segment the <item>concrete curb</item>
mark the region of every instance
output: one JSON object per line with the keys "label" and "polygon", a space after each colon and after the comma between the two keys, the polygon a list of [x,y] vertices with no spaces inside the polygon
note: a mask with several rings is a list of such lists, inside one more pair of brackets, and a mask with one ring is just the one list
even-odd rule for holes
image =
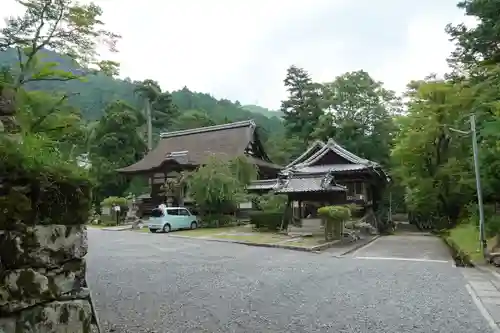
{"label": "concrete curb", "polygon": [[373,242],[381,237],[381,235],[376,235],[367,242],[362,244],[358,244],[352,248],[345,252],[340,255],[343,256],[344,256],[352,253],[364,247]]}
{"label": "concrete curb", "polygon": [[103,228],[96,228],[94,229],[98,229],[106,231],[123,231],[130,230],[133,228],[130,226],[129,226],[122,228],[118,229],[106,228],[107,227]]}
{"label": "concrete curb", "polygon": [[475,263],[475,266],[472,268],[474,268],[485,273],[491,274],[492,275],[496,278],[500,280],[500,273],[495,270],[495,268],[491,267],[489,264],[485,263]]}
{"label": "concrete curb", "polygon": [[324,250],[338,243],[339,240],[334,241],[316,246],[312,247],[304,247],[289,245],[282,244],[264,243],[255,243],[251,242],[241,241],[226,239],[206,238],[200,237],[195,237],[176,235],[169,235],[169,237],[180,238],[201,240],[218,242],[239,244],[244,245],[258,247],[276,248],[292,250],[306,252],[316,252]]}

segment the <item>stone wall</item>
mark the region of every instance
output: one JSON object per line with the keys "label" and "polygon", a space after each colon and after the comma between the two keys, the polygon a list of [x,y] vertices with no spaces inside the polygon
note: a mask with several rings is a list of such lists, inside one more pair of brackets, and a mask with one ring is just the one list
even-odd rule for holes
{"label": "stone wall", "polygon": [[43,226],[27,227],[26,231],[1,231],[0,238],[0,247],[2,271],[0,275],[0,332],[10,333],[25,332],[91,332],[91,325],[94,319],[91,305],[90,294],[85,282],[85,261],[84,257],[87,252],[86,226],[47,225]]}
{"label": "stone wall", "polygon": [[97,322],[85,280],[87,244],[87,232],[85,224],[88,220],[91,186],[85,175],[77,172],[73,166],[65,167],[62,162],[56,161],[47,166],[45,161],[38,161],[35,152],[25,152],[27,148],[18,144],[15,148],[0,149],[0,191],[0,333],[82,333],[97,331]]}

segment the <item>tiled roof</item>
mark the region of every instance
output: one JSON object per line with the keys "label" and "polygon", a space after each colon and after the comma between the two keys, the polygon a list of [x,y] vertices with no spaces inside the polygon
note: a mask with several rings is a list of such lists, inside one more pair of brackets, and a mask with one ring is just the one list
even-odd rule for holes
{"label": "tiled roof", "polygon": [[256,180],[254,181],[249,185],[247,187],[248,190],[270,190],[274,189],[277,185],[278,183],[278,179],[266,179],[264,180]]}
{"label": "tiled roof", "polygon": [[[256,124],[251,120],[247,120],[233,123],[165,133],[161,133],[161,139],[158,145],[141,160],[134,164],[117,171],[124,173],[134,173],[147,172],[160,167],[165,163],[174,163],[184,165],[201,165],[211,154],[219,155],[223,158],[232,158],[243,155],[250,142],[254,138]],[[260,166],[278,169],[281,168],[269,161],[249,156],[251,161]]]}
{"label": "tiled roof", "polygon": [[366,165],[360,164],[333,164],[331,165],[305,166],[304,167],[292,168],[293,172],[300,173],[309,173],[314,174],[321,173],[334,172],[353,171],[364,170],[368,168]]}
{"label": "tiled roof", "polygon": [[346,191],[346,187],[335,184],[332,184],[333,179],[326,175],[305,175],[293,174],[289,179],[284,181],[283,185],[277,187],[275,191],[277,193],[287,193],[310,192],[331,192]]}
{"label": "tiled roof", "polygon": [[[303,173],[323,173],[330,172],[334,173],[359,171],[366,170],[377,174],[385,180],[383,181],[390,181],[390,178],[378,163],[362,158],[350,152],[341,146],[332,139],[330,139],[325,143],[319,140],[313,143],[306,152],[305,152],[295,160],[285,167],[283,171],[289,171],[294,173],[298,172]],[[345,161],[345,163],[338,164],[316,165],[315,164],[328,153],[334,153]]]}
{"label": "tiled roof", "polygon": [[333,184],[333,177],[329,174],[314,175],[308,174],[291,174],[287,177],[289,178],[260,180],[254,181],[247,187],[247,190],[264,190],[273,191],[276,193],[287,193],[310,192],[321,192],[342,191],[346,191],[345,187],[337,184]]}

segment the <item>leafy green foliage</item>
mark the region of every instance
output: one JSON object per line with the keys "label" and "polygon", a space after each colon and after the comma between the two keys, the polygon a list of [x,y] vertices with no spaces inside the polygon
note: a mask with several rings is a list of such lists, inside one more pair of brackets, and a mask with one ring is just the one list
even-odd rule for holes
{"label": "leafy green foliage", "polygon": [[351,218],[353,206],[347,205],[338,205],[336,206],[325,206],[318,209],[318,215],[323,219],[325,228],[325,240],[330,241],[341,238],[343,233],[343,228],[344,222]]}
{"label": "leafy green foliage", "polygon": [[12,230],[20,228],[22,224],[28,225],[43,224],[62,224],[69,225],[86,223],[89,217],[91,184],[85,171],[77,167],[72,163],[64,159],[59,150],[54,147],[51,141],[39,135],[28,135],[23,137],[22,142],[11,140],[5,136],[0,137],[0,172],[2,185],[0,191],[0,209],[2,213],[0,219],[0,229]]}
{"label": "leafy green foliage", "polygon": [[189,193],[195,201],[204,215],[221,212],[232,211],[238,203],[242,201],[245,196],[245,186],[250,180],[255,178],[255,166],[249,164],[245,158],[238,158],[227,161],[218,157],[212,156],[206,162],[190,175],[188,182]]}
{"label": "leafy green foliage", "polygon": [[176,130],[183,130],[195,128],[211,126],[216,125],[215,121],[212,120],[206,112],[197,110],[187,110],[182,112],[178,117],[174,119],[172,126],[170,128],[175,131]]}
{"label": "leafy green foliage", "polygon": [[286,195],[277,195],[272,193],[268,193],[263,195],[258,198],[258,205],[260,209],[266,212],[281,212],[285,211],[286,204],[288,199]]}
{"label": "leafy green foliage", "polygon": [[248,185],[253,180],[257,179],[258,170],[256,166],[248,161],[248,159],[244,156],[239,156],[234,158],[229,161],[229,165],[232,175],[238,180],[240,184],[244,185]]}
{"label": "leafy green foliage", "polygon": [[275,231],[280,228],[283,221],[284,214],[283,211],[279,212],[280,211],[254,211],[249,213],[250,223],[254,225],[255,228],[259,229],[263,229]]}
{"label": "leafy green foliage", "polygon": [[351,217],[351,207],[346,205],[340,205],[336,206],[325,206],[318,209],[318,215],[327,219],[343,222],[347,220]]}
{"label": "leafy green foliage", "polygon": [[367,72],[362,71],[350,72],[339,76],[332,82],[323,84],[323,106],[327,111],[321,116],[312,136],[316,139],[325,140],[333,138],[348,150],[362,157],[381,163],[385,166],[388,166],[395,128],[393,122],[394,115],[400,113],[402,108],[400,99],[396,97],[395,93],[384,88],[381,82],[376,82]]}
{"label": "leafy green foliage", "polygon": [[142,115],[131,106],[123,102],[116,102],[107,107],[105,115],[94,128],[93,141],[89,151],[89,159],[91,163],[91,174],[95,178],[98,185],[94,190],[94,200],[96,204],[100,203],[106,197],[124,193],[129,184],[129,180],[116,172],[116,169],[130,165],[141,159],[146,150],[144,142],[138,133],[138,129],[144,122]]}
{"label": "leafy green foliage", "polygon": [[471,28],[462,23],[457,25],[449,24],[446,29],[451,38],[456,44],[456,48],[451,55],[451,61],[456,67],[462,65],[461,69],[470,70],[477,64],[486,65],[500,63],[500,51],[498,47],[500,40],[500,29],[498,23],[498,13],[500,10],[500,3],[494,0],[465,0],[458,3],[458,7],[465,10],[465,15],[474,17],[479,21],[477,25]]}
{"label": "leafy green foliage", "polygon": [[111,196],[106,198],[101,202],[101,206],[104,207],[110,208],[117,205],[118,206],[123,207],[127,206],[127,199],[122,197]]}
{"label": "leafy green foliage", "polygon": [[[24,15],[7,19],[5,27],[0,30],[0,52],[12,48],[16,49],[17,55],[18,74],[16,80],[16,86],[20,86],[33,81],[68,81],[77,78],[73,72],[57,69],[57,62],[38,62],[41,49],[48,49],[66,55],[81,67],[87,69],[104,67],[110,70],[112,62],[106,61],[102,67],[98,59],[97,48],[102,44],[108,46],[109,50],[115,51],[115,45],[119,36],[109,31],[103,29],[103,24],[100,20],[102,11],[100,7],[92,3],[83,5],[71,0],[56,0],[52,1],[36,0],[17,0],[25,9]],[[111,71],[116,72],[115,67]]]}
{"label": "leafy green foliage", "polygon": [[461,85],[435,80],[425,82],[415,83],[415,89],[409,92],[408,115],[400,120],[400,128],[392,154],[395,167],[394,174],[407,189],[407,203],[411,209],[427,216],[445,216],[452,224],[456,223],[463,206],[472,199],[473,191],[473,175],[470,162],[470,137],[464,137],[454,132],[449,128],[464,128],[464,123],[467,118],[469,98],[469,91]]}

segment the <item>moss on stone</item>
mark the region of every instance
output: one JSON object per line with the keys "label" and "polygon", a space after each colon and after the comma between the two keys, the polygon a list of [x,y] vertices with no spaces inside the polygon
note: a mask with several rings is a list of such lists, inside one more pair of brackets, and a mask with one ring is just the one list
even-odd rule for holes
{"label": "moss on stone", "polygon": [[19,221],[29,221],[32,213],[31,206],[31,201],[26,194],[20,192],[15,189],[11,188],[4,195],[0,196],[0,229],[8,230],[12,230],[15,224]]}
{"label": "moss on stone", "polygon": [[69,317],[70,315],[69,310],[67,305],[65,303],[65,305],[61,307],[61,310],[59,319],[60,323],[65,324],[67,324],[69,321]]}
{"label": "moss on stone", "polygon": [[21,290],[24,295],[31,295],[38,296],[40,293],[40,286],[35,280],[35,273],[34,271],[30,269],[26,269],[21,271],[16,282],[17,287]]}

